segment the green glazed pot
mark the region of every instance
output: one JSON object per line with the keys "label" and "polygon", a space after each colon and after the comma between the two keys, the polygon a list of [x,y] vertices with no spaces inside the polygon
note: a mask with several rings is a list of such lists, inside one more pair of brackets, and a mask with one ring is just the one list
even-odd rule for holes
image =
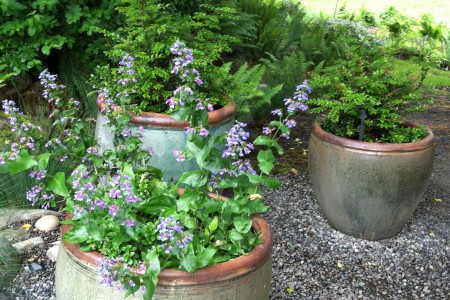
{"label": "green glazed pot", "polygon": [[[232,260],[203,268],[192,273],[171,269],[165,269],[159,274],[158,285],[152,299],[162,299],[173,300],[186,299],[199,300],[222,299],[247,300],[252,299],[269,299],[271,286],[272,264],[271,252],[272,246],[272,238],[268,223],[260,216],[256,215],[252,218],[254,231],[261,232],[260,236],[263,242],[255,247],[249,254]],[[98,263],[102,256],[97,252],[82,252],[79,245],[62,242],[57,258],[55,276],[56,296],[57,300],[108,300],[143,299],[139,292],[132,296],[124,298],[125,293],[111,287],[99,286],[99,279],[97,272]],[[69,225],[62,225],[62,235],[70,229]]]}
{"label": "green glazed pot", "polygon": [[[194,160],[186,161],[181,163],[177,162],[173,156],[173,152],[176,150],[184,151],[187,139],[185,131],[189,124],[186,122],[180,122],[165,114],[148,112],[144,112],[140,115],[132,116],[132,119],[127,128],[135,133],[138,132],[142,135],[143,147],[145,149],[152,147],[155,153],[149,161],[150,165],[162,170],[164,182],[170,180],[177,181],[181,175],[186,171],[193,170],[198,168]],[[230,104],[221,108],[208,113],[208,124],[210,127],[210,134],[217,135],[227,132],[234,125],[235,104],[232,100]],[[107,124],[107,118],[102,112],[105,106],[100,97],[97,101],[99,112],[97,118],[95,134],[101,151],[113,148],[112,136],[110,135],[111,129]],[[142,125],[143,131],[138,130]]]}
{"label": "green glazed pot", "polygon": [[[338,137],[324,131],[319,124],[315,122],[308,145],[309,168],[310,178],[313,186],[315,195],[324,214],[331,226],[346,234],[360,238],[371,240],[378,240],[392,237],[399,232],[412,215],[423,195],[432,173],[434,158],[434,135],[428,128],[428,137],[418,142],[399,144],[377,143],[362,142]],[[409,126],[416,126],[412,123],[405,122]]]}

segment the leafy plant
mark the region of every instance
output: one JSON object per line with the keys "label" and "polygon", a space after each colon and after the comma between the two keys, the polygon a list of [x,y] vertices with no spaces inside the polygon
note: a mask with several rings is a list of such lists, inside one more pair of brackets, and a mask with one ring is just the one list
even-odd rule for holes
{"label": "leafy plant", "polygon": [[110,47],[106,53],[110,60],[110,64],[100,67],[100,80],[95,79],[97,87],[104,87],[113,91],[118,70],[115,66],[120,58],[128,54],[136,59],[135,65],[136,79],[135,92],[130,98],[129,103],[141,110],[146,111],[164,112],[166,108],[164,102],[171,94],[176,84],[170,75],[170,47],[179,37],[187,41],[195,50],[195,54],[198,58],[195,63],[197,69],[204,74],[205,85],[201,87],[202,92],[207,92],[212,102],[223,104],[223,87],[218,87],[205,81],[226,76],[216,64],[223,54],[231,51],[230,44],[237,41],[235,37],[221,33],[222,24],[237,18],[235,10],[227,6],[193,3],[198,5],[187,10],[185,5],[166,5],[158,1],[125,0],[117,9],[124,20],[124,25],[116,32],[102,31]]}
{"label": "leafy plant", "polygon": [[[422,128],[410,128],[403,126],[402,116],[413,111],[421,110],[428,101],[422,98],[418,90],[428,71],[428,67],[424,65],[421,75],[393,73],[387,60],[381,56],[378,48],[366,53],[359,53],[353,52],[348,54],[349,59],[337,61],[335,65],[327,67],[312,76],[311,85],[316,90],[316,96],[308,102],[312,107],[311,112],[327,115],[320,122],[325,130],[335,135],[352,139],[358,139],[373,142],[410,142],[418,140],[426,136],[427,132]],[[360,128],[363,122],[364,127]]]}
{"label": "leafy plant", "polygon": [[381,21],[380,23],[388,28],[390,35],[390,37],[394,43],[394,46],[398,46],[402,40],[402,39],[411,29],[414,24],[413,19],[407,16],[400,13],[395,7],[391,6],[384,12],[380,16]]}
{"label": "leafy plant", "polygon": [[45,65],[52,64],[46,59],[64,47],[73,50],[84,64],[88,64],[100,54],[103,44],[95,33],[95,28],[99,26],[106,28],[114,26],[115,18],[113,10],[117,1],[100,2],[85,0],[62,1],[54,0],[50,1],[46,0],[32,1],[3,1],[0,5],[0,37],[3,42],[0,46],[0,71],[12,72],[17,75],[30,70],[39,70]]}
{"label": "leafy plant", "polygon": [[[297,87],[294,97],[285,100],[287,114],[278,109],[272,112],[276,119],[263,129],[264,134],[258,137],[251,144],[245,123],[238,122],[226,133],[210,133],[207,123],[207,111],[215,109],[209,99],[195,91],[204,84],[202,74],[194,68],[194,52],[178,41],[169,48],[174,57],[171,66],[171,73],[178,78],[178,84],[171,96],[165,101],[169,109],[169,114],[178,120],[188,122],[186,152],[174,151],[174,160],[181,163],[189,159],[195,159],[200,169],[185,172],[176,184],[161,181],[161,171],[147,165],[154,149],[142,149],[142,141],[139,135],[133,134],[125,127],[131,119],[130,110],[116,104],[131,96],[128,83],[133,83],[134,58],[128,55],[122,58],[117,84],[123,88],[122,93],[112,93],[107,89],[101,89],[101,98],[105,105],[105,113],[113,130],[114,148],[98,153],[91,143],[91,138],[74,114],[77,102],[61,103],[61,86],[55,83],[56,77],[44,72],[41,76],[45,88],[44,95],[56,103],[54,126],[64,129],[64,139],[60,141],[53,139],[47,142],[48,146],[56,144],[54,151],[36,156],[30,154],[34,149],[30,139],[36,134],[34,141],[41,141],[39,129],[27,125],[28,131],[20,131],[21,127],[16,127],[19,142],[8,151],[0,154],[0,171],[8,173],[29,172],[39,183],[27,193],[27,197],[33,204],[41,204],[45,207],[52,206],[56,197],[63,197],[67,205],[66,210],[73,215],[72,219],[64,222],[73,226],[63,237],[67,242],[80,244],[81,249],[85,251],[96,250],[106,256],[100,265],[101,284],[121,286],[127,290],[127,295],[140,291],[141,286],[144,299],[151,299],[157,284],[159,272],[165,268],[175,268],[189,272],[248,253],[260,242],[259,233],[252,230],[252,215],[267,210],[262,200],[260,187],[277,188],[280,182],[270,176],[274,163],[276,153],[281,154],[283,150],[276,140],[281,137],[288,138],[291,128],[297,124],[290,118],[299,110],[305,110],[309,89],[305,83]],[[46,169],[51,158],[60,155],[62,150],[78,159],[78,165],[67,179],[64,173],[49,174]],[[4,101],[4,108],[14,127],[18,124],[13,120],[18,112],[11,101]],[[246,157],[254,148],[254,144],[262,147],[257,156],[258,165],[254,168]],[[218,199],[220,189],[232,188],[232,197],[223,201]],[[182,186],[185,192],[178,193],[177,188]]]}

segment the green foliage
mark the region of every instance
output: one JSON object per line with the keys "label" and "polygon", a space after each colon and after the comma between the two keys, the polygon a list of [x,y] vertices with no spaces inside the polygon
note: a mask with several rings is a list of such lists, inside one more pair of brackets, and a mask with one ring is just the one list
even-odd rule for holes
{"label": "green foliage", "polygon": [[386,26],[389,31],[391,39],[398,45],[404,37],[411,29],[414,24],[414,20],[407,16],[400,13],[395,7],[391,6],[384,12],[380,15],[381,23],[382,25]]}
{"label": "green foliage", "polygon": [[32,70],[40,70],[45,65],[54,62],[46,61],[49,56],[61,49],[66,48],[76,52],[82,62],[88,64],[100,54],[104,44],[100,41],[100,37],[95,32],[97,26],[107,27],[114,26],[115,18],[113,10],[117,1],[103,1],[103,2],[84,0],[65,1],[53,0],[25,1],[18,2],[13,0],[1,2],[0,9],[0,38],[3,42],[0,46],[0,71],[6,71],[18,74]]}
{"label": "green foliage", "polygon": [[283,100],[294,92],[298,82],[304,82],[307,72],[313,63],[306,61],[306,58],[302,51],[294,52],[279,59],[272,55],[269,59],[263,59],[261,60],[267,69],[266,76],[264,81],[268,86],[283,85],[280,91],[272,97],[272,107],[279,108],[283,107]]}
{"label": "green foliage", "polygon": [[414,111],[423,109],[423,104],[428,102],[417,91],[425,76],[428,69],[425,65],[421,75],[393,73],[388,61],[382,57],[379,49],[374,49],[366,53],[349,53],[349,59],[337,61],[335,65],[328,67],[313,75],[311,85],[316,91],[316,98],[308,102],[312,107],[311,112],[318,113],[326,113],[326,118],[320,122],[326,131],[339,136],[358,140],[363,109],[365,114],[363,141],[375,142],[410,142],[424,137],[427,133],[422,129],[408,129],[403,126],[401,116]]}
{"label": "green foliage", "polygon": [[244,63],[236,73],[231,76],[230,86],[233,87],[229,92],[230,97],[235,100],[237,113],[236,119],[240,120],[249,121],[260,124],[264,122],[264,118],[271,107],[271,99],[282,89],[282,84],[274,85],[262,85],[261,82],[266,69],[261,65],[257,65],[249,69],[247,63]]}
{"label": "green foliage", "polygon": [[[117,68],[113,67],[122,56],[128,54],[135,58],[135,67],[137,83],[135,87],[136,93],[132,95],[130,103],[136,105],[140,110],[162,112],[166,111],[165,101],[176,87],[171,75],[170,65],[171,57],[170,46],[178,39],[186,41],[188,45],[195,49],[194,54],[196,58],[195,66],[201,73],[206,83],[227,76],[215,65],[224,54],[231,51],[230,44],[237,42],[236,38],[221,32],[223,26],[237,18],[235,9],[220,5],[202,4],[195,2],[188,3],[198,5],[187,8],[188,1],[176,6],[175,1],[170,4],[164,4],[160,1],[125,0],[117,9],[124,20],[124,24],[117,32],[103,31],[106,40],[110,47],[106,53],[110,60],[110,64],[101,67],[99,73],[101,78],[100,82],[96,82],[96,86],[113,90],[116,81],[111,81],[117,74]],[[202,88],[202,92],[207,92],[213,102],[223,104],[223,88],[207,83]]]}
{"label": "green foliage", "polygon": [[377,21],[375,15],[375,14],[363,8],[362,8],[359,13],[359,17],[358,18],[362,21],[368,26],[373,27],[377,26]]}

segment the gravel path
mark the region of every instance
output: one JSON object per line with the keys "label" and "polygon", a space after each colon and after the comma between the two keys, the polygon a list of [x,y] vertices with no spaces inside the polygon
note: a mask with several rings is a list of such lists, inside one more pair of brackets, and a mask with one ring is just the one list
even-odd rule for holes
{"label": "gravel path", "polygon": [[[321,212],[313,193],[305,167],[305,162],[293,166],[298,169],[278,176],[283,186],[278,190],[265,192],[266,203],[273,209],[264,215],[270,223],[274,238],[273,259],[272,299],[450,299],[450,132],[448,104],[450,100],[446,99],[444,106],[434,106],[425,114],[415,116],[417,120],[427,120],[436,136],[436,156],[435,167],[431,181],[417,210],[400,233],[391,239],[379,241],[369,241],[357,239],[343,234],[330,227]],[[49,243],[32,253],[33,261],[43,265],[43,271],[29,271],[30,262],[24,261],[22,272],[15,277],[11,299],[54,299],[54,264],[47,259],[45,254],[50,245]],[[298,137],[291,140],[289,148],[295,144],[305,148],[307,143],[308,124],[303,124]],[[53,242],[56,232],[52,232],[48,240]]]}

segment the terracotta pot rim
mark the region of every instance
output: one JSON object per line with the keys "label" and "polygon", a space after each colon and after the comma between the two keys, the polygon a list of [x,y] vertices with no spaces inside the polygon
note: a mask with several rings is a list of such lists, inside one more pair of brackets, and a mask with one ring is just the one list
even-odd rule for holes
{"label": "terracotta pot rim", "polygon": [[[265,263],[271,257],[272,245],[272,234],[268,224],[261,215],[256,214],[252,216],[252,227],[257,232],[261,232],[260,236],[262,243],[257,245],[253,250],[246,255],[235,258],[225,262],[209,266],[199,269],[193,273],[172,269],[165,269],[161,271],[158,281],[158,285],[162,286],[181,285],[185,286],[203,284],[211,284],[225,281],[234,278],[241,277],[254,272]],[[88,252],[83,252],[80,248],[79,244],[72,244],[62,240],[63,245],[71,255],[94,266],[98,266],[103,255],[96,251]],[[72,226],[66,224],[62,226],[61,233],[62,237]],[[69,214],[68,218],[72,218]]]}
{"label": "terracotta pot rim", "polygon": [[[419,151],[434,146],[434,135],[432,131],[427,127],[425,127],[428,133],[428,135],[423,139],[419,141],[410,143],[383,143],[367,142],[349,139],[337,136],[327,132],[322,128],[318,122],[315,122],[313,125],[312,132],[316,137],[329,143],[348,148],[359,150],[382,152],[406,152]],[[415,122],[405,121],[404,124],[410,127],[416,127],[418,126]]]}
{"label": "terracotta pot rim", "polygon": [[[172,128],[184,128],[189,126],[189,123],[175,120],[175,119],[168,115],[163,113],[147,112],[142,112],[142,115],[132,115],[131,123],[138,125],[147,126],[157,127]],[[212,125],[220,123],[234,117],[236,109],[236,105],[234,101],[230,99],[230,104],[223,107],[214,111],[208,112],[208,124]],[[103,100],[104,96],[99,96],[97,99],[97,106],[100,112],[102,113],[106,106]],[[118,109],[120,106],[113,106],[113,109]]]}

